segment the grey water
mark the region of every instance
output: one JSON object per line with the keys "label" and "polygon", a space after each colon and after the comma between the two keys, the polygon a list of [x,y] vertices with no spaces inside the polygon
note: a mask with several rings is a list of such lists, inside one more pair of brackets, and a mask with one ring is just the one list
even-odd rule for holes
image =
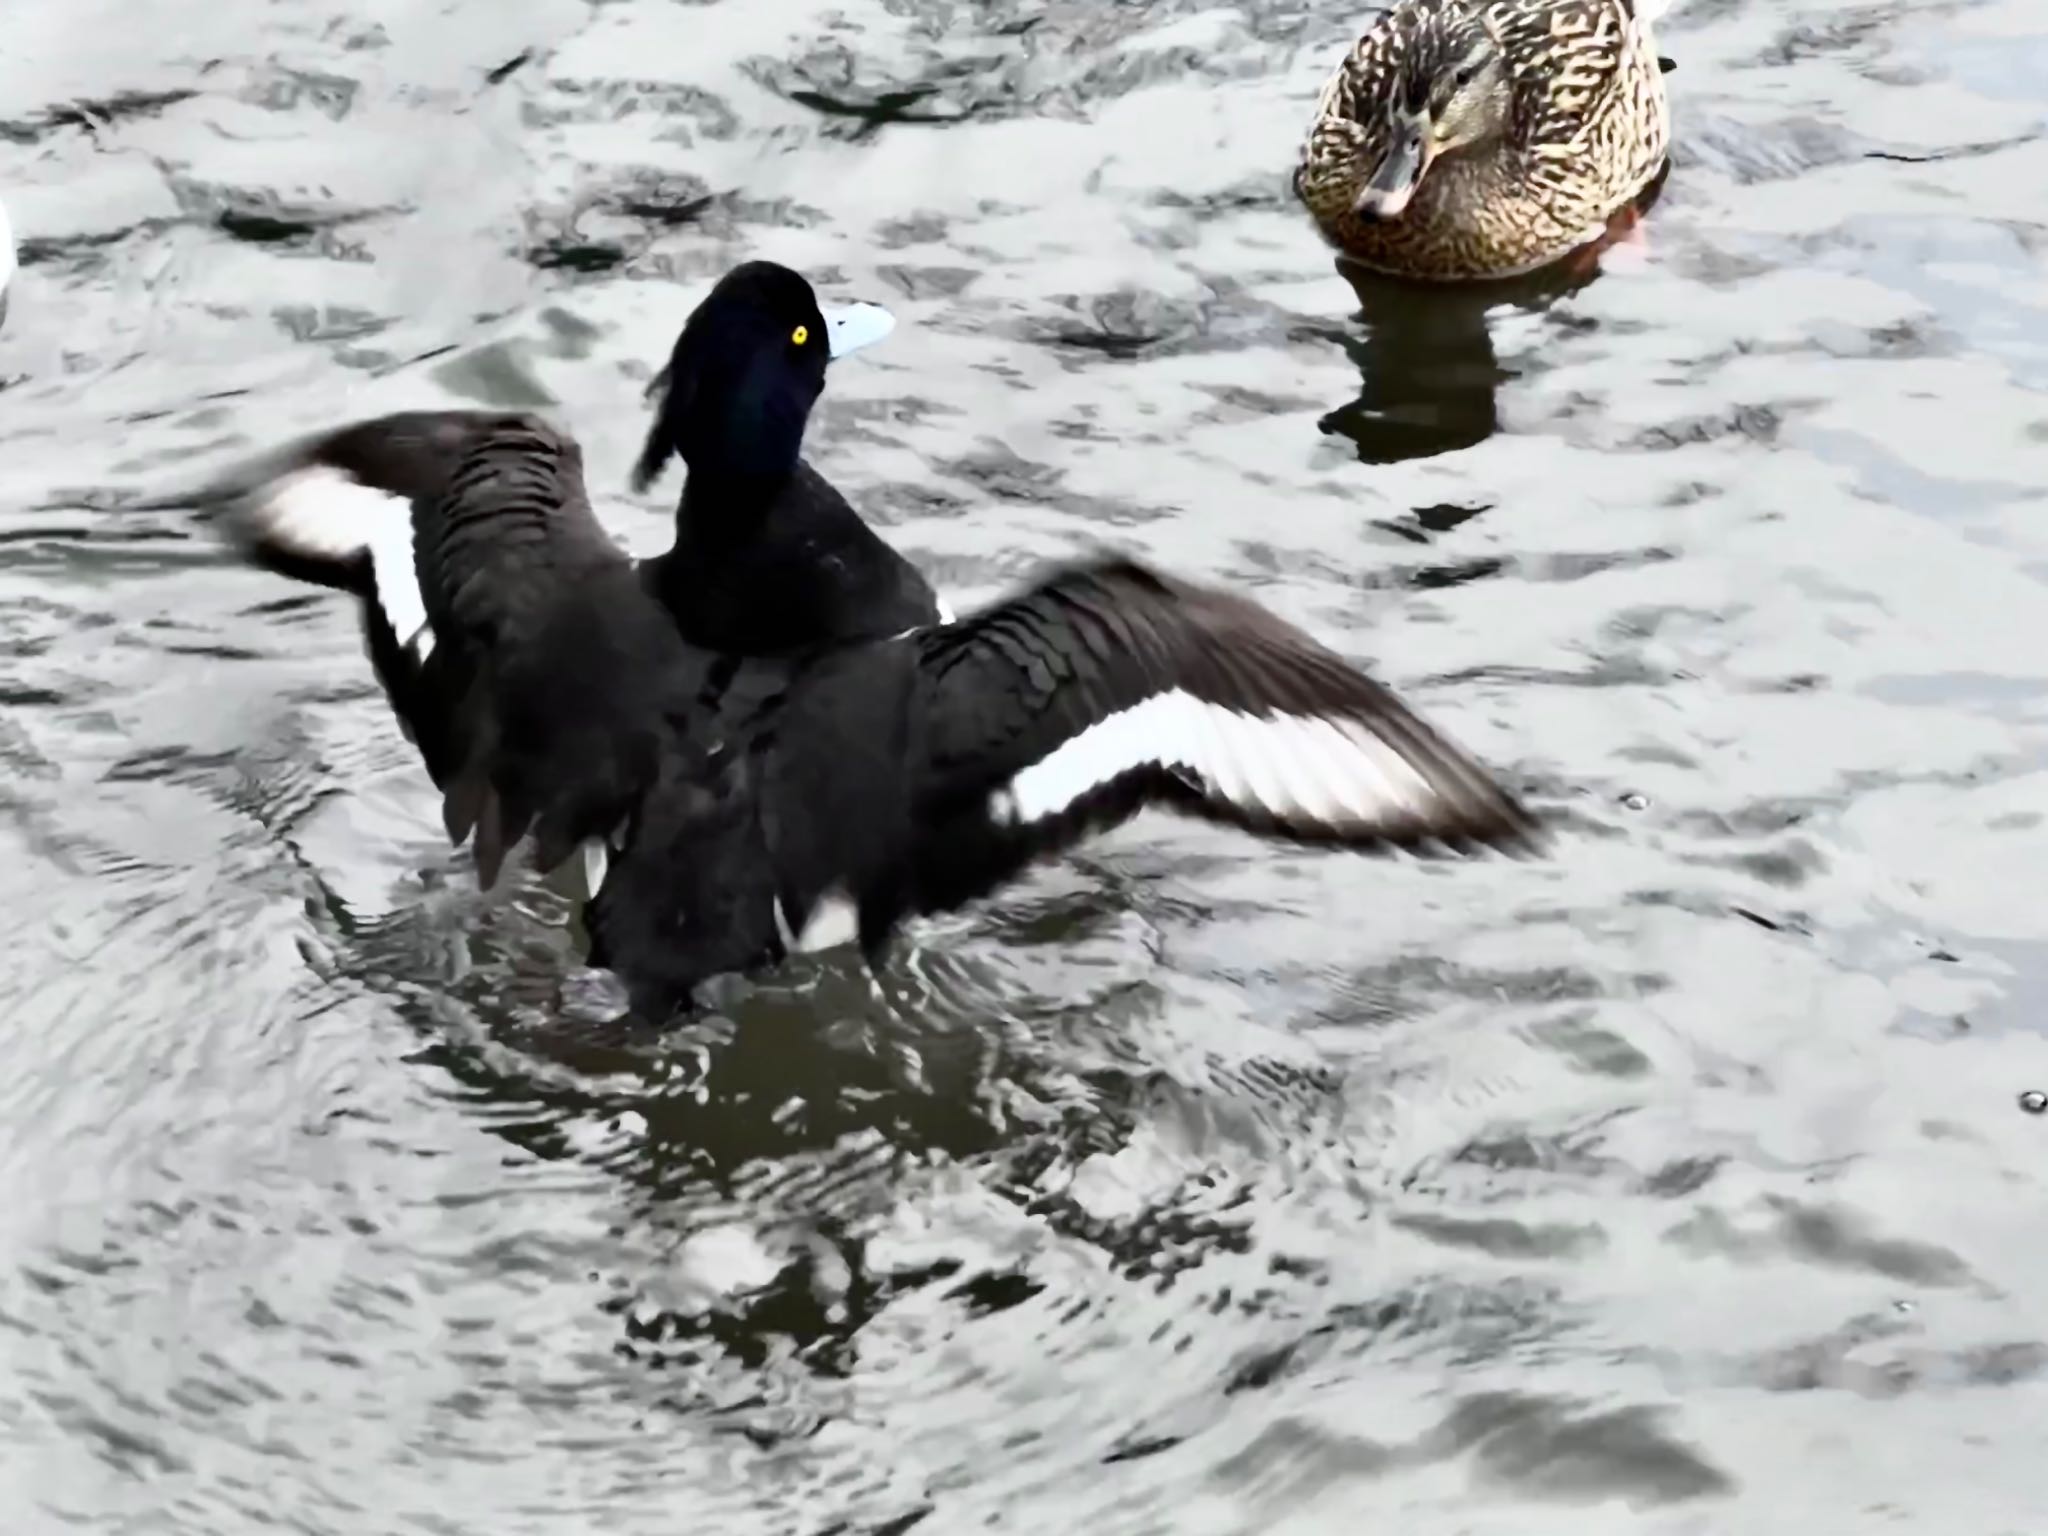
{"label": "grey water", "polygon": [[[2048,1072],[2048,20],[2034,0],[1680,0],[1663,26],[1678,149],[1643,236],[1574,275],[1480,296],[1350,284],[1286,195],[1315,92],[1366,9],[1293,0],[387,0],[9,1],[0,17],[0,182],[24,255],[0,359],[0,1527],[35,1532],[1307,1533],[2038,1533],[2048,1514],[2048,1120],[2019,1107]],[[1109,544],[1250,593],[1365,662],[1525,790],[1560,830],[1547,860],[1426,866],[1272,848],[1169,818],[1147,818],[912,938],[877,995],[843,956],[756,979],[668,1039],[599,1048],[555,1029],[574,964],[561,903],[537,882],[485,900],[374,686],[348,601],[240,568],[200,529],[138,500],[314,425],[412,404],[538,405],[581,435],[601,516],[637,550],[662,546],[674,485],[629,493],[643,384],[716,274],[759,255],[897,312],[894,336],[834,368],[810,454],[963,607],[1078,549]]]}

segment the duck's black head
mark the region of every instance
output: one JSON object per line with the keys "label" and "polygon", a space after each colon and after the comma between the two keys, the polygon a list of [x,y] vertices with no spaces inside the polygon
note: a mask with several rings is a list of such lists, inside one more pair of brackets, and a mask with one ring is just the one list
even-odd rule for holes
{"label": "duck's black head", "polygon": [[659,476],[671,455],[680,456],[694,475],[742,483],[779,483],[795,469],[808,416],[821,392],[828,362],[887,334],[894,322],[885,309],[861,303],[828,312],[822,310],[810,285],[800,274],[772,262],[756,261],[739,266],[724,276],[686,321],[668,364],[648,390],[660,402],[632,480],[643,491]]}

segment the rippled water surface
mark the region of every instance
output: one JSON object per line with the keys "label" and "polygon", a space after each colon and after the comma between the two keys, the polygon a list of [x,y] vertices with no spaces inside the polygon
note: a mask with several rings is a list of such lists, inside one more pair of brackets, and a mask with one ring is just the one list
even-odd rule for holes
{"label": "rippled water surface", "polygon": [[[2039,1532],[2048,1503],[2048,1123],[2017,1104],[2048,1081],[2048,280],[2048,24],[2034,0],[1681,0],[1664,28],[1679,150],[1645,232],[1585,275],[1477,299],[1351,288],[1284,192],[1323,72],[1361,19],[1340,5],[1184,0],[382,0],[213,0],[164,15],[136,0],[17,1],[0,52],[0,180],[25,252],[0,359],[0,1527],[12,1532],[1172,1533]],[[544,404],[583,435],[603,517],[639,550],[665,542],[669,501],[626,491],[644,381],[715,274],[759,254],[895,308],[903,326],[833,375],[811,454],[960,603],[1097,541],[1239,586],[1364,659],[1515,780],[1562,828],[1548,862],[1425,868],[1281,851],[1163,818],[1138,823],[910,943],[880,997],[839,961],[764,978],[660,1045],[573,1048],[552,1027],[573,957],[546,889],[483,900],[371,678],[347,602],[238,568],[197,530],[134,499],[313,424],[413,403]]]}

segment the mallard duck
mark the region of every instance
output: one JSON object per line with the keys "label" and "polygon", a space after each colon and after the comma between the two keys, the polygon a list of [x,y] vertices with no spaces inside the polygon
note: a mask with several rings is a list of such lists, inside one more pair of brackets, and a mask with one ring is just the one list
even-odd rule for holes
{"label": "mallard duck", "polygon": [[1451,281],[1509,276],[1545,265],[1591,240],[1662,171],[1669,148],[1669,110],[1650,24],[1669,0],[1398,0],[1347,53],[1324,86],[1294,179],[1294,189],[1331,245],[1367,268],[1405,277]]}

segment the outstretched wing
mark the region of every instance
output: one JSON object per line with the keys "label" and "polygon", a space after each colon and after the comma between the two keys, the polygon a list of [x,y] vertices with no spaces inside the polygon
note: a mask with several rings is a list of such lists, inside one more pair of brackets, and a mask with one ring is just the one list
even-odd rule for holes
{"label": "outstretched wing", "polygon": [[1532,847],[1538,832],[1533,816],[1487,770],[1359,669],[1252,601],[1169,578],[1129,560],[1109,559],[1071,567],[979,615],[918,637],[922,675],[919,821],[938,829],[918,851],[917,905],[928,911],[970,898],[1022,865],[1151,806],[1178,810],[1271,837],[1427,854]]}
{"label": "outstretched wing", "polygon": [[193,498],[249,563],[289,578],[351,593],[361,599],[366,642],[380,683],[407,737],[419,747],[430,775],[438,786],[452,767],[443,729],[466,682],[458,667],[431,664],[437,639],[428,625],[414,554],[415,511],[446,492],[463,453],[483,434],[526,417],[494,412],[453,410],[406,412],[371,418],[296,440],[233,469]]}
{"label": "outstretched wing", "polygon": [[601,879],[603,841],[634,808],[652,773],[660,708],[648,702],[667,677],[681,642],[589,505],[576,442],[529,413],[408,412],[367,420],[294,443],[229,476],[207,494],[224,531],[253,563],[288,576],[355,593],[362,599],[368,648],[389,702],[443,795],[444,822],[458,845],[474,831],[480,880],[495,885],[507,850],[532,830],[538,867],[553,868],[580,843],[595,851],[588,878]]}
{"label": "outstretched wing", "polygon": [[[444,815],[450,837],[458,843],[473,829],[483,884],[494,885],[504,852],[532,831],[538,868],[551,870],[580,845],[596,852],[616,843],[653,781],[672,734],[666,728],[674,693],[683,686],[685,649],[666,613],[642,587],[632,562],[604,531],[589,506],[578,444],[535,417],[514,417],[477,432],[456,460],[446,491],[415,506],[415,560],[427,631],[436,641],[427,667],[444,666],[460,697],[445,733]],[[591,884],[603,880],[600,854]]]}

